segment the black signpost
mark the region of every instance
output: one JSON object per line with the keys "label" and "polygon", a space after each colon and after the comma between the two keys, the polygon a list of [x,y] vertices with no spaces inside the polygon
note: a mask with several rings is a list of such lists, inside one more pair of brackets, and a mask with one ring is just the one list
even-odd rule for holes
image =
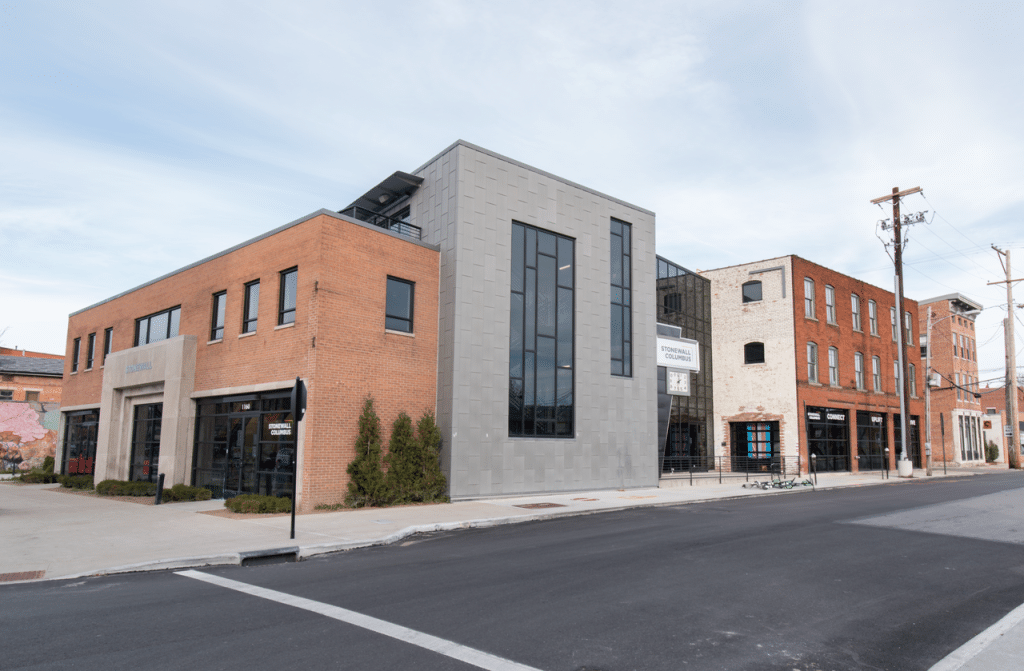
{"label": "black signpost", "polygon": [[295,539],[295,523],[297,503],[297,473],[298,451],[298,424],[304,415],[306,404],[306,392],[305,385],[298,376],[291,391],[290,404],[293,417],[291,427],[291,435],[293,443],[292,472],[292,496],[291,529],[290,539]]}

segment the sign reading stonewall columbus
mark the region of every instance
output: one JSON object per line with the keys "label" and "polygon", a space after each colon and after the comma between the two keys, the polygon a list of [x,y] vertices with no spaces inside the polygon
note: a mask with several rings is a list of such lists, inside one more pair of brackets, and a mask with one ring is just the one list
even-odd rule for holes
{"label": "sign reading stonewall columbus", "polygon": [[699,372],[700,368],[699,361],[699,345],[696,341],[688,340],[679,340],[664,338],[657,338],[657,366]]}

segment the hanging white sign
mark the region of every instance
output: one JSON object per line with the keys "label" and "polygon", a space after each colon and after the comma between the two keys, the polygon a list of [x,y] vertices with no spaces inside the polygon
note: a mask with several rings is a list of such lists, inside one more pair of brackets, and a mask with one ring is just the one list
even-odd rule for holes
{"label": "hanging white sign", "polygon": [[699,372],[700,368],[699,361],[699,345],[696,341],[661,338],[657,338],[657,365],[665,367]]}

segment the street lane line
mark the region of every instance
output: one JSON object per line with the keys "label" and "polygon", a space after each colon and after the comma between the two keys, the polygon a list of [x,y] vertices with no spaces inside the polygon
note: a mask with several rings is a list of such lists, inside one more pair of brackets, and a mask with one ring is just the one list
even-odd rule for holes
{"label": "street lane line", "polygon": [[1019,624],[1024,621],[1024,603],[1009,613],[997,622],[955,650],[928,670],[931,671],[956,671],[961,668],[995,641]]}
{"label": "street lane line", "polygon": [[494,655],[346,609],[277,591],[259,587],[194,570],[183,570],[176,574],[316,613],[435,652],[489,671],[540,671],[535,668],[498,657]]}

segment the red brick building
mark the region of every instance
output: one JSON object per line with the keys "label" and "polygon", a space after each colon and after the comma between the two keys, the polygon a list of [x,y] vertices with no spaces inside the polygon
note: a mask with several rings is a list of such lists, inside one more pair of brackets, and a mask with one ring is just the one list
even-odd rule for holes
{"label": "red brick building", "polygon": [[[298,492],[301,510],[343,499],[348,478],[346,469],[353,456],[358,417],[365,398],[371,394],[385,427],[403,410],[414,418],[435,408],[437,338],[438,254],[437,247],[327,210],[323,210],[71,315],[65,366],[63,472],[94,472],[96,479],[155,479],[158,472],[167,475],[166,486],[179,482],[213,486],[214,490],[283,493],[280,474],[291,471],[292,443],[270,427],[292,419],[287,396],[297,376],[305,382],[308,394],[306,419],[297,427],[300,454]],[[398,287],[408,302],[409,322],[390,329],[385,321]]]}
{"label": "red brick building", "polygon": [[[703,272],[712,281],[713,357],[715,369],[714,404],[719,445],[736,463],[784,461],[806,473],[812,454],[818,470],[858,471],[883,469],[888,448],[888,466],[894,469],[901,440],[896,304],[893,293],[793,255]],[[908,364],[910,456],[916,467],[923,466],[920,426],[924,412],[921,359],[916,337],[918,303],[906,299],[903,340]]]}
{"label": "red brick building", "polygon": [[[985,463],[985,456],[983,432],[984,410],[979,394],[979,382],[975,320],[983,306],[957,292],[921,301],[919,328],[923,345],[921,355],[925,358],[930,345],[931,438],[933,462],[965,465]],[[931,322],[929,343],[929,317]]]}
{"label": "red brick building", "polygon": [[63,355],[42,353],[10,348],[0,348],[0,401],[24,401],[54,404],[61,404]]}

